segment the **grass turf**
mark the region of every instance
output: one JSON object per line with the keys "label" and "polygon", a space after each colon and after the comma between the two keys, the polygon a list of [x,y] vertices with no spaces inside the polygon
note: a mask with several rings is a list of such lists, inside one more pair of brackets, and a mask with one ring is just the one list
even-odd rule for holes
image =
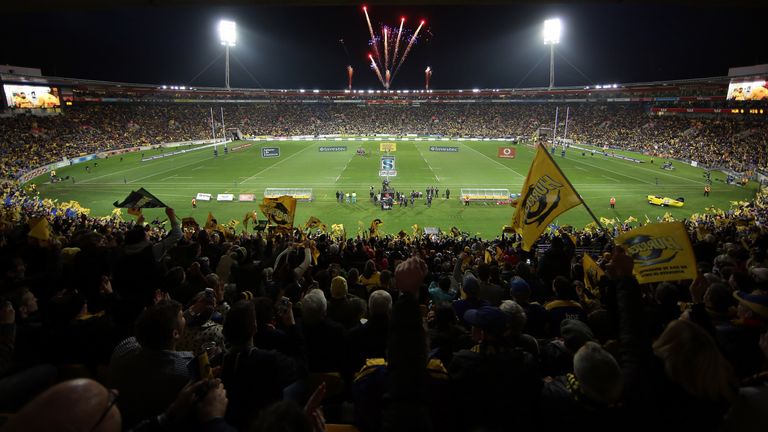
{"label": "grass turf", "polygon": [[[440,195],[428,209],[423,198],[412,207],[382,211],[369,200],[369,187],[381,188],[381,180],[378,176],[381,155],[378,141],[281,141],[277,142],[253,142],[249,149],[222,154],[215,158],[211,148],[141,163],[141,152],[99,160],[96,168],[92,161],[58,169],[58,176],[72,176],[76,180],[51,184],[47,174],[34,180],[43,196],[61,201],[75,200],[98,216],[110,214],[113,201],[121,200],[132,190],[143,187],[174,208],[179,217],[192,216],[202,223],[210,210],[221,223],[233,219],[241,221],[247,211],[257,209],[266,187],[304,187],[313,189],[315,201],[298,203],[295,225],[303,224],[309,216],[316,216],[327,224],[344,223],[348,235],[355,235],[360,225],[367,229],[372,219],[379,218],[385,223],[379,228],[382,233],[395,234],[402,229],[409,233],[414,222],[421,227],[438,227],[447,232],[453,227],[488,238],[498,236],[503,225],[510,223],[513,212],[511,206],[492,203],[473,203],[465,208],[459,200],[461,188],[507,188],[513,193],[519,193],[534,154],[534,148],[518,145],[516,159],[497,158],[499,141],[397,141],[396,160],[397,175],[389,180],[398,191],[424,190],[429,186],[439,187]],[[730,201],[751,199],[758,186],[753,182],[746,188],[724,184],[724,174],[714,171],[711,197],[703,197],[704,171],[675,161],[675,171],[660,170],[662,160],[656,159],[652,165],[647,157],[634,155],[647,163],[640,164],[570,149],[563,158],[558,151],[554,158],[596,215],[623,220],[632,215],[642,222],[647,214],[652,220],[668,211],[676,218],[684,218],[711,205],[728,210]],[[581,227],[592,221],[586,210],[580,205],[558,218],[555,224]],[[647,204],[648,194],[685,198],[684,208],[663,208]],[[256,202],[216,202],[217,193],[255,193]],[[335,201],[336,190],[358,193],[357,204],[340,204]],[[279,158],[261,158],[261,147],[281,147]],[[211,202],[198,201],[197,209],[191,208],[191,199],[199,192],[212,193]],[[456,153],[431,152],[430,145],[460,147]],[[344,152],[319,152],[319,146],[347,146]],[[162,214],[161,209],[147,209],[147,220]],[[369,156],[355,156],[357,147],[365,147]],[[610,209],[609,199],[616,196],[616,209]],[[450,201],[442,198],[447,187],[451,192]],[[160,151],[145,151],[147,157]],[[86,164],[92,168],[86,173]]]}

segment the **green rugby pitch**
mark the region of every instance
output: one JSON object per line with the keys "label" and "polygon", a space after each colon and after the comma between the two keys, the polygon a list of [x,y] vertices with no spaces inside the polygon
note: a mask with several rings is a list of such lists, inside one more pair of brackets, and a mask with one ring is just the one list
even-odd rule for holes
{"label": "green rugby pitch", "polygon": [[[109,215],[114,201],[123,199],[130,191],[143,187],[174,208],[179,217],[193,217],[202,224],[210,210],[219,221],[242,220],[246,212],[257,209],[266,188],[313,188],[315,201],[298,203],[295,225],[303,224],[309,216],[316,216],[326,224],[343,223],[349,236],[355,235],[360,225],[367,229],[372,219],[379,218],[385,223],[379,228],[383,234],[397,234],[401,229],[410,234],[413,223],[423,227],[437,227],[448,232],[453,225],[470,234],[491,238],[500,234],[502,226],[510,223],[514,211],[510,206],[476,202],[465,207],[459,200],[461,188],[506,188],[512,193],[519,193],[534,154],[534,148],[518,144],[515,159],[498,159],[498,147],[508,144],[496,141],[397,141],[396,160],[397,176],[390,179],[391,185],[401,192],[424,191],[429,186],[439,187],[440,195],[428,209],[424,199],[416,200],[416,206],[383,211],[369,200],[369,187],[381,187],[379,141],[256,141],[248,149],[222,154],[215,158],[211,148],[141,163],[141,152],[97,160],[99,165],[86,172],[84,163],[57,169],[59,176],[72,176],[76,180],[51,184],[47,174],[34,180],[43,197],[65,201],[76,200],[94,216]],[[675,171],[660,170],[661,160],[634,155],[647,163],[639,164],[570,149],[563,158],[558,151],[554,159],[597,216],[622,220],[632,216],[642,221],[646,215],[652,220],[668,211],[676,218],[684,218],[711,205],[728,210],[730,201],[752,199],[758,186],[753,182],[746,188],[724,184],[724,173],[712,172],[712,191],[709,198],[703,196],[704,170],[674,161]],[[592,220],[586,210],[580,205],[558,218],[555,224],[582,227]],[[685,198],[684,208],[663,208],[649,205],[645,197],[650,194]],[[218,193],[255,193],[256,202],[216,202]],[[357,204],[338,204],[335,199],[336,190],[358,193]],[[282,153],[276,158],[261,158],[261,147],[279,147]],[[199,201],[196,209],[191,208],[191,199],[199,192],[212,194],[211,202]],[[459,147],[459,152],[431,152],[430,145]],[[320,146],[347,146],[346,152],[319,152]],[[161,214],[161,209],[147,209],[145,214],[149,220]],[[369,156],[356,156],[357,147],[365,148]],[[616,196],[616,209],[610,209],[609,199]],[[450,201],[442,198],[447,187],[451,192]],[[147,157],[160,152],[153,150],[145,152]]]}

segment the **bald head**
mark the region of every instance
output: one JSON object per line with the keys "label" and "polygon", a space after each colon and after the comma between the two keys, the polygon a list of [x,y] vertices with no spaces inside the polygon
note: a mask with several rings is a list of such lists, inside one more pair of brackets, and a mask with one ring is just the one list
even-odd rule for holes
{"label": "bald head", "polygon": [[121,416],[117,407],[114,403],[112,393],[105,387],[93,380],[87,379],[76,379],[60,383],[50,388],[38,396],[26,405],[14,416],[8,421],[2,431],[7,432],[41,430],[55,430],[67,432],[86,432],[90,431],[109,432],[121,430]]}

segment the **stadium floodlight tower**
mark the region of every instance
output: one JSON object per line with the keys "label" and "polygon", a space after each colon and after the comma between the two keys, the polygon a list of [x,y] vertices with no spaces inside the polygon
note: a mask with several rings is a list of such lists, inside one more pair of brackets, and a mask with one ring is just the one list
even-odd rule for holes
{"label": "stadium floodlight tower", "polygon": [[236,46],[237,33],[236,30],[236,24],[234,21],[226,20],[220,20],[218,28],[221,45],[225,46],[225,86],[228,90],[230,87],[230,81],[229,53],[230,47]]}
{"label": "stadium floodlight tower", "polygon": [[550,74],[549,89],[554,88],[554,53],[555,45],[559,43],[562,31],[562,24],[560,18],[555,18],[551,19],[548,19],[544,21],[543,33],[544,45],[550,45]]}

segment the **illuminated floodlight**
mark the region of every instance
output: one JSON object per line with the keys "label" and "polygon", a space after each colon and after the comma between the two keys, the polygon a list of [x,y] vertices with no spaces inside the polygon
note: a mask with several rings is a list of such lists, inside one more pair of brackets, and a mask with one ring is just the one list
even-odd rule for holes
{"label": "illuminated floodlight", "polygon": [[226,46],[233,47],[236,45],[237,37],[236,28],[236,24],[234,21],[224,20],[220,20],[218,28],[221,45]]}
{"label": "illuminated floodlight", "polygon": [[300,89],[299,91],[300,93],[304,93],[305,91],[305,89]]}
{"label": "illuminated floodlight", "polygon": [[472,90],[474,94],[475,93],[478,93],[480,90],[476,88]]}
{"label": "illuminated floodlight", "polygon": [[559,44],[562,31],[562,24],[560,18],[555,18],[553,19],[549,19],[544,21],[543,33],[544,43],[547,44]]}
{"label": "illuminated floodlight", "polygon": [[319,90],[318,89],[314,89],[313,92],[314,93],[319,93]]}

